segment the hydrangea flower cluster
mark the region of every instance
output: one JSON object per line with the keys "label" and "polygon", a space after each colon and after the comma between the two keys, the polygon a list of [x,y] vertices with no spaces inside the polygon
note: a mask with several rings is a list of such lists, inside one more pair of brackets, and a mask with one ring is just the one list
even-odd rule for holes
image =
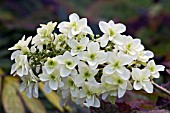
{"label": "hydrangea flower cluster", "polygon": [[[104,100],[111,99],[111,97],[116,97],[120,98],[124,96],[125,92],[128,90],[139,90],[143,89],[148,93],[153,93],[153,86],[151,82],[153,78],[159,78],[159,71],[164,71],[164,66],[155,64],[154,60],[150,59],[155,55],[151,51],[145,50],[142,44],[140,39],[134,39],[130,36],[122,35],[126,30],[126,26],[120,23],[114,23],[111,19],[109,22],[99,21],[99,28],[103,34],[101,37],[98,35],[94,35],[91,29],[87,24],[87,18],[81,18],[76,14],[74,13],[69,16],[69,22],[64,21],[58,24],[57,27],[57,22],[48,22],[46,25],[41,23],[41,27],[37,29],[37,35],[33,37],[29,37],[25,40],[25,36],[16,44],[8,50],[15,50],[11,56],[11,60],[15,60],[15,62],[12,66],[11,70],[11,74],[17,75],[21,77],[22,81],[20,88],[21,92],[25,90],[28,97],[38,97],[38,83],[43,81],[44,85],[44,92],[49,93],[54,89],[63,99],[70,98],[75,102],[86,106],[100,107],[100,103],[99,98]],[[53,32],[56,26],[59,30],[60,34],[57,34]]]}

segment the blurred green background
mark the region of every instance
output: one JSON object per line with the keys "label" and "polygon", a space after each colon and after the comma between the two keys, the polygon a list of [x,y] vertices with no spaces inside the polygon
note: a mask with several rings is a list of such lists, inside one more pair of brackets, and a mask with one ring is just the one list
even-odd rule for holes
{"label": "blurred green background", "polygon": [[[140,38],[145,47],[150,50],[154,52],[155,56],[156,63],[165,64],[166,68],[170,68],[170,4],[170,0],[0,0],[0,70],[1,68],[0,77],[0,102],[2,102],[0,112],[7,112],[12,113],[17,111],[17,108],[21,113],[27,112],[45,112],[58,113],[59,111],[56,106],[57,99],[49,99],[57,95],[51,97],[44,95],[40,92],[40,100],[36,99],[32,101],[32,104],[25,102],[26,98],[24,94],[20,94],[18,90],[19,84],[19,80],[7,75],[9,75],[11,66],[13,62],[10,59],[11,51],[6,50],[15,44],[23,35],[30,36],[36,36],[36,28],[42,23],[46,23],[50,21],[55,21],[60,22],[68,19],[68,15],[74,12],[78,14],[80,17],[84,17],[88,18],[88,24],[96,34],[101,34],[98,27],[98,24],[100,20],[108,21],[112,19],[116,22],[124,23],[127,27],[126,35],[131,35],[134,37]],[[161,78],[155,81],[159,84],[167,83],[170,79],[170,76],[165,72],[163,72]],[[148,108],[144,105],[143,109],[153,109],[156,105],[158,98],[162,93],[158,91],[154,92],[158,92],[153,101]],[[86,113],[87,111],[80,108],[74,105],[74,112]],[[15,106],[11,106],[15,103],[12,102],[21,103]],[[146,100],[150,102],[150,97],[146,97]],[[8,111],[8,109],[16,109],[14,110]],[[139,99],[145,98],[144,96]],[[146,96],[145,94],[142,95]],[[22,105],[20,104],[25,103]],[[42,109],[38,108],[41,107]],[[38,109],[40,110],[36,111]]]}

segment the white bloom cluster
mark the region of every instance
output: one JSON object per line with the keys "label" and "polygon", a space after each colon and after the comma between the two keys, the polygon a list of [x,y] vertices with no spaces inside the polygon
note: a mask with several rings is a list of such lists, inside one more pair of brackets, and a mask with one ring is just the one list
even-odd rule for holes
{"label": "white bloom cluster", "polygon": [[140,39],[134,39],[130,36],[122,35],[122,34],[126,29],[125,25],[119,23],[115,24],[112,20],[108,22],[100,21],[99,23],[99,27],[103,34],[101,37],[93,34],[92,30],[87,24],[87,19],[85,18],[80,19],[77,14],[73,13],[69,17],[70,22],[61,22],[57,27],[61,34],[57,34],[53,32],[58,22],[50,22],[46,24],[48,25],[40,24],[41,27],[37,29],[37,35],[33,37],[28,37],[25,41],[25,36],[13,47],[9,48],[9,50],[15,50],[11,56],[11,60],[15,60],[15,62],[12,66],[11,70],[11,74],[18,75],[21,77],[22,81],[20,89],[21,91],[26,90],[27,95],[30,99],[33,96],[37,98],[38,96],[38,82],[44,82],[44,91],[49,94],[52,90],[56,90],[58,94],[62,96],[63,99],[70,98],[78,104],[83,104],[87,106],[100,107],[100,103],[99,98],[105,100],[111,97],[116,97],[121,98],[125,94],[126,90],[139,90],[143,89],[148,93],[153,93],[153,86],[151,82],[153,78],[159,78],[159,71],[164,71],[164,66],[155,64],[154,60],[148,60],[154,57],[153,52],[144,49]]}

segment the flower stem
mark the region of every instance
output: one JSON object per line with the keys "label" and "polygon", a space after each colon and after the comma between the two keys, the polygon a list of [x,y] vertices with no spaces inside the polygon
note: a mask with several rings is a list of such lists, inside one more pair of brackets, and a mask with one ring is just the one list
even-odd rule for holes
{"label": "flower stem", "polygon": [[169,95],[170,97],[170,91],[169,91],[166,89],[160,86],[153,81],[150,82],[156,87],[156,88],[165,93]]}

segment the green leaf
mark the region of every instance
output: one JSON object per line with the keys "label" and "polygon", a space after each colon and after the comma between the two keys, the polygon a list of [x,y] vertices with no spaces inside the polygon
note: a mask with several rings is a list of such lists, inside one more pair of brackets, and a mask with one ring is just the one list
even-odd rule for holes
{"label": "green leaf", "polygon": [[33,98],[29,99],[26,95],[25,92],[21,92],[21,96],[25,104],[31,112],[32,113],[46,113],[45,107],[43,105],[40,100],[36,99],[37,98]]}
{"label": "green leaf", "polygon": [[60,101],[58,96],[53,90],[52,92],[48,94],[44,92],[44,84],[43,83],[39,83],[39,87],[42,92],[47,99],[48,99],[50,103],[54,105],[58,110],[63,111],[63,110],[60,106],[60,102],[58,101]]}
{"label": "green leaf", "polygon": [[108,99],[110,103],[115,104],[116,98],[115,96],[108,96]]}
{"label": "green leaf", "polygon": [[2,102],[4,109],[6,113],[25,113],[24,107],[22,103],[22,102],[17,94],[17,91],[14,84],[11,82],[16,82],[17,80],[16,76],[15,78],[11,76],[5,76],[3,80],[3,84],[2,95]]}

